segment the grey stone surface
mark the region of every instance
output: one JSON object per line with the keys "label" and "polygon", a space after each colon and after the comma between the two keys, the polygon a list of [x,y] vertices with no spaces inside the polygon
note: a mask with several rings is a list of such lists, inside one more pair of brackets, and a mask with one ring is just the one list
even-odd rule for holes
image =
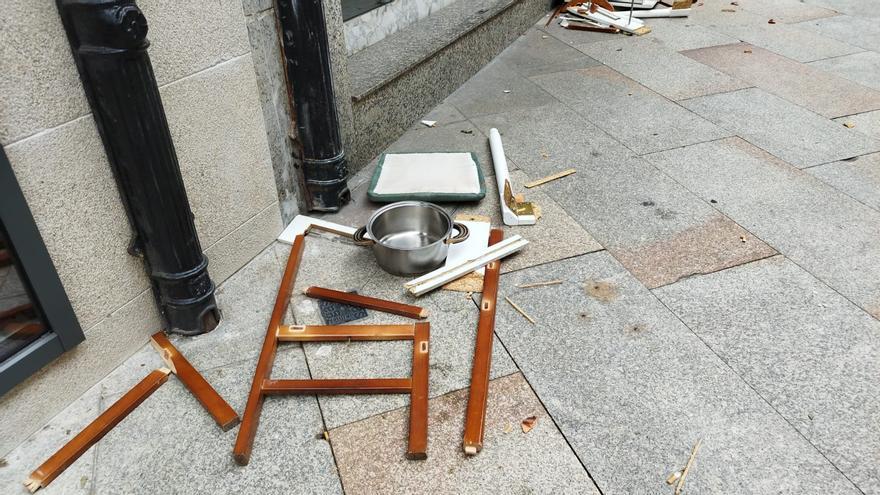
{"label": "grey stone surface", "polygon": [[575,95],[588,95],[581,104],[572,109],[621,142],[637,154],[642,154],[715,139],[732,135],[729,131],[723,129],[624,76],[608,67],[602,66],[577,71],[561,72],[530,78],[550,93],[563,101]]}
{"label": "grey stone surface", "polygon": [[813,1],[795,0],[743,0],[737,2],[742,9],[760,16],[764,22],[771,18],[780,23],[794,23],[833,16],[837,15],[836,8],[841,0],[832,0],[830,7],[818,5],[810,5]]}
{"label": "grey stone surface", "polygon": [[[523,193],[527,200],[538,205],[541,211],[541,217],[534,226],[507,226],[503,224],[496,186],[492,177],[487,184],[487,197],[476,205],[463,205],[456,209],[455,214],[488,216],[491,220],[492,227],[503,228],[505,237],[520,235],[531,243],[521,252],[504,259],[501,264],[502,273],[504,273],[601,250],[602,246],[555,202],[552,195],[545,194],[546,185],[530,189],[523,188],[523,184],[540,177],[530,177],[521,171],[514,171],[509,175],[515,193]],[[559,180],[568,180],[570,176]]]}
{"label": "grey stone surface", "polygon": [[879,15],[877,10],[869,3],[858,0],[804,0],[805,4],[822,7],[850,15],[866,17],[876,17]]}
{"label": "grey stone surface", "polygon": [[556,39],[540,29],[532,28],[501,53],[497,59],[521,75],[530,76],[554,72],[571,70],[599,65],[598,62],[572,47]]}
{"label": "grey stone surface", "polygon": [[171,133],[181,166],[181,171],[202,246],[209,246],[270,205],[278,201],[264,122],[260,104],[252,59],[248,54],[162,88],[161,92]]}
{"label": "grey stone surface", "polygon": [[718,30],[737,39],[768,50],[798,62],[807,62],[861,52],[861,49],[846,43],[832,39],[798,27],[779,23],[775,24],[768,24],[765,17],[761,17],[756,25],[726,25],[718,26]]}
{"label": "grey stone surface", "polygon": [[[262,9],[247,18],[247,25],[260,100],[262,108],[271,160],[282,218],[286,224],[298,213],[300,197],[296,168],[299,161],[290,136],[293,132],[291,113],[276,24],[276,17],[270,0],[268,10]],[[247,12],[248,6],[246,1],[245,6]]]}
{"label": "grey stone surface", "polygon": [[880,140],[880,110],[837,118],[834,121],[842,125],[850,123],[853,127],[848,130],[854,131],[872,138],[876,140]]}
{"label": "grey stone surface", "polygon": [[497,59],[482,69],[472,78],[450,95],[447,101],[453,105],[465,115],[471,117],[487,115],[523,108],[537,107],[557,102],[556,100],[533,82],[518,74],[515,70]]}
{"label": "grey stone surface", "polygon": [[872,51],[866,51],[864,52],[816,61],[809,64],[811,66],[847,79],[876,90],[880,90],[880,53]]}
{"label": "grey stone surface", "polygon": [[689,51],[684,53],[689,57],[730,74],[737,78],[822,115],[831,118],[880,108],[880,92],[839,77],[748,44],[735,44]]}
{"label": "grey stone surface", "polygon": [[[322,324],[317,302],[302,295],[302,290],[312,285],[341,290],[356,290],[363,295],[418,305],[429,310],[428,321],[431,325],[430,396],[435,397],[467,386],[469,382],[474,339],[478,316],[478,309],[465,293],[439,290],[417,299],[407,295],[402,285],[409,279],[389,275],[378,268],[369,249],[310,237],[307,241],[301,272],[297,278],[291,308],[297,324]],[[303,345],[313,378],[357,378],[408,377],[411,373],[412,342],[407,341],[387,342],[316,343]],[[326,424],[332,428],[407,405],[410,399],[405,395],[319,397]],[[493,354],[492,376],[503,376],[517,369],[499,344]],[[370,310],[368,319],[360,320],[356,324],[411,324],[414,320]]]}
{"label": "grey stone surface", "polygon": [[274,241],[282,231],[282,221],[277,203],[273,203],[212,245],[204,249],[205,256],[209,259],[209,272],[215,284],[222,282],[242,268],[263,249]]}
{"label": "grey stone surface", "polygon": [[[103,439],[98,448],[95,493],[191,493],[250,492],[257,486],[262,493],[290,493],[293,486],[323,493],[342,493],[329,444],[320,436],[323,429],[320,411],[314,397],[302,396],[270,397],[265,400],[249,465],[242,467],[234,463],[231,452],[238,429],[222,432],[187,389],[173,376]],[[227,366],[204,373],[205,377],[236,411],[243,411],[256,362],[250,360],[244,363]],[[286,376],[308,377],[308,371],[300,347],[291,347],[279,351],[275,363],[275,373]],[[117,397],[108,393],[102,402],[107,406]]]}
{"label": "grey stone surface", "polygon": [[605,42],[588,44],[579,46],[580,50],[630,78],[672,100],[679,100],[739,89],[750,86],[719,71],[690,59],[677,53],[657,39],[617,37]]}
{"label": "grey stone surface", "polygon": [[799,170],[738,138],[700,144],[646,156],[657,166],[703,199],[714,198],[717,202],[716,207],[815,276],[870,313],[880,318],[880,287],[876,282],[880,273],[880,247],[876,242],[880,227],[880,213],[858,202],[803,171]]}
{"label": "grey stone surface", "polygon": [[25,137],[72,120],[88,113],[89,108],[55,3],[50,0],[7,0],[3,5],[4,24],[0,34],[0,95],[0,144],[5,146]]}
{"label": "grey stone surface", "polygon": [[[408,409],[401,409],[330,431],[330,437],[346,493],[352,494],[383,493],[459,493],[546,493],[599,494],[584,469],[520,373],[490,381],[485,431],[484,448],[478,456],[468,458],[461,450],[461,431],[468,398],[467,390],[462,390],[431,400],[429,404],[429,456],[426,462],[412,462],[404,458],[408,420]],[[535,428],[526,434],[521,431],[520,422],[529,415],[537,418]]]}
{"label": "grey stone surface", "polygon": [[799,168],[831,162],[880,150],[880,143],[865,136],[852,132],[840,125],[794,104],[756,88],[689,100],[681,103],[685,107],[733,132],[756,145]]}
{"label": "grey stone surface", "polygon": [[876,20],[870,17],[841,15],[837,16],[807,21],[797,24],[802,28],[814,31],[821,35],[841,41],[868,50],[877,51],[880,47],[880,30],[876,24]]}
{"label": "grey stone surface", "polygon": [[807,169],[808,172],[841,191],[870,207],[880,211],[880,153],[858,157],[850,161],[841,161]]}
{"label": "grey stone surface", "polygon": [[[524,330],[522,317],[506,304],[499,305],[495,331],[603,493],[662,493],[669,489],[664,481],[672,473],[682,468],[698,438],[703,444],[687,480],[688,493],[827,493],[829,485],[841,493],[859,493],[837,470],[684,325],[605,252],[601,252],[502,276],[501,294],[515,299],[539,322],[536,328]],[[563,279],[564,284],[536,289],[515,289],[516,284],[534,280]]]}
{"label": "grey stone surface", "polygon": [[565,44],[573,47],[584,43],[588,43],[600,41],[607,41],[609,36],[607,33],[571,30],[563,28],[559,25],[559,20],[556,19],[548,25],[547,22],[549,16],[549,12],[537,22],[534,27],[557,39]]}
{"label": "grey stone surface", "polygon": [[658,18],[649,20],[651,31],[644,37],[658,40],[671,50],[680,51],[734,43],[738,40],[720,32],[716,29],[702,26],[686,19],[673,18],[669,19]]}
{"label": "grey stone surface", "polygon": [[655,292],[665,304],[811,443],[864,493],[873,493],[880,489],[880,465],[873,461],[880,456],[880,403],[876,399],[880,394],[880,344],[877,339],[880,323],[792,262],[780,256],[729,270],[683,281]]}
{"label": "grey stone surface", "polygon": [[[542,107],[513,111],[471,119],[486,135],[492,127],[499,129],[506,156],[513,160],[508,162],[509,167],[520,167],[531,176],[540,178],[568,168],[577,168],[592,161],[622,159],[633,155],[632,151],[581,116],[579,112],[572,111],[570,106],[562,103],[557,103]],[[586,136],[582,140],[575,136]]]}
{"label": "grey stone surface", "polygon": [[424,129],[425,125],[420,122],[423,120],[432,121],[436,122],[435,126],[440,127],[461,122],[468,119],[452,105],[443,101],[419,119],[412,125],[411,130],[418,129]]}
{"label": "grey stone surface", "polygon": [[[2,458],[0,465],[0,491],[7,494],[23,494],[27,492],[22,483],[30,474],[99,414],[100,386],[96,385],[75,400],[56,416]],[[93,491],[96,447],[92,447],[88,450],[47,487],[41,491],[47,494],[87,494]]]}

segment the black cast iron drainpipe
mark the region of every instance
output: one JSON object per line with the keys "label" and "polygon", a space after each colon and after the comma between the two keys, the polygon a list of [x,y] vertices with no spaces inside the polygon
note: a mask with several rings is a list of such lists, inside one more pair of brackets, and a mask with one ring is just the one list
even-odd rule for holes
{"label": "black cast iron drainpipe", "polygon": [[188,335],[200,334],[214,329],[221,319],[214,294],[215,287],[207,271],[207,260],[201,248],[152,66],[148,55],[147,22],[134,0],[56,0],[83,84],[130,222],[135,232],[130,253],[143,256],[157,303],[170,331]]}
{"label": "black cast iron drainpipe", "polygon": [[277,0],[276,9],[281,39],[288,93],[295,115],[295,123],[302,152],[303,169],[302,176],[308,210],[317,211],[337,211],[350,200],[350,192],[347,186],[348,172],[336,110],[336,102],[333,87],[329,44],[322,0]]}

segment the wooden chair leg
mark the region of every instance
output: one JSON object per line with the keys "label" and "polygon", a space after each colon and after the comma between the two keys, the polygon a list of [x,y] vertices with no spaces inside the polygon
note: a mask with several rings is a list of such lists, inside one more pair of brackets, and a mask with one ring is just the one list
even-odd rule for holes
{"label": "wooden chair leg", "polygon": [[415,460],[423,460],[427,458],[428,431],[427,429],[428,415],[429,371],[429,323],[418,323],[416,327],[413,345],[412,370],[412,385],[410,409],[409,443],[407,453],[407,458]]}

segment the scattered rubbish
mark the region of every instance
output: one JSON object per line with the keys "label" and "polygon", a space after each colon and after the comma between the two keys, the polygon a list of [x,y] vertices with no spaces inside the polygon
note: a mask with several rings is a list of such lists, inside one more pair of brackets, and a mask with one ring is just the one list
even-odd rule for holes
{"label": "scattered rubbish", "polygon": [[437,121],[426,120],[422,120],[421,123],[427,127],[431,128],[436,127]]}
{"label": "scattered rubbish", "polygon": [[681,471],[677,471],[673,473],[665,480],[668,485],[672,485],[673,484],[681,477],[682,473]]}
{"label": "scattered rubbish", "polygon": [[730,2],[730,5],[737,6],[739,6],[739,3],[736,1],[732,1],[734,2]]}
{"label": "scattered rubbish", "polygon": [[357,229],[355,228],[304,215],[297,215],[278,237],[278,241],[288,244],[292,244],[297,236],[303,235],[310,230],[319,230],[347,237],[352,238]]}
{"label": "scattered rubbish", "polygon": [[[455,221],[465,225],[470,230],[470,235],[466,241],[450,246],[445,265],[449,267],[471,259],[486,251],[489,244],[491,225],[491,218],[477,215],[456,215]],[[479,269],[468,274],[443,286],[443,290],[448,290],[468,292],[478,292],[482,291],[485,268],[481,267]]]}
{"label": "scattered rubbish", "polygon": [[735,13],[737,11],[734,9],[721,9],[721,12],[731,13]]}
{"label": "scattered rubbish", "polygon": [[681,494],[688,474],[692,466],[702,442],[701,438],[694,446],[684,469],[677,483],[674,494],[679,495]]}
{"label": "scattered rubbish", "polygon": [[632,10],[633,17],[638,18],[674,18],[689,17],[691,10],[692,0],[674,0],[671,7],[665,8],[655,8],[648,10]]}
{"label": "scattered rubbish", "polygon": [[323,430],[322,433],[321,438],[324,440],[329,442],[330,438],[329,433],[327,430]]}
{"label": "scattered rubbish", "polygon": [[558,9],[557,13],[561,26],[570,29],[576,26],[582,29],[586,28],[603,31],[619,30],[630,34],[639,35],[650,33],[651,29],[635,16],[635,11],[631,10],[625,15],[614,11],[614,7],[605,0],[594,0],[585,2],[568,2]]}
{"label": "scattered rubbish", "polygon": [[548,39],[548,36],[546,35],[542,35],[542,37],[540,38],[544,39]]}
{"label": "scattered rubbish", "polygon": [[471,152],[417,152],[415,153],[386,153],[381,155],[369,187],[367,195],[371,201],[385,203],[401,201],[454,202],[478,201],[484,198],[486,193],[484,179],[477,155]]}
{"label": "scattered rubbish", "polygon": [[491,245],[477,257],[454,266],[443,267],[406,283],[405,288],[413,295],[420,296],[445,284],[450,281],[455,280],[481,267],[510,255],[523,249],[530,242],[518,235],[514,235],[496,244]]}
{"label": "scattered rubbish", "polygon": [[469,129],[463,129],[459,131],[462,132],[460,133],[471,135],[475,132],[474,131]]}
{"label": "scattered rubbish", "polygon": [[305,295],[312,298],[344,304],[361,308],[370,309],[396,315],[417,319],[423,319],[428,317],[428,310],[417,306],[409,305],[360,295],[356,293],[344,292],[313,286],[308,288],[304,291]]}
{"label": "scattered rubbish", "polygon": [[750,49],[747,49],[742,52],[748,54],[750,54],[754,52]]}
{"label": "scattered rubbish", "polygon": [[[410,417],[407,459],[427,459],[427,426],[430,325],[425,321],[407,325],[343,325],[339,326],[307,325],[286,326],[282,321],[289,308],[291,292],[304,250],[305,234],[296,237],[291,248],[256,367],[252,384],[233,451],[234,460],[241,466],[249,463],[263,402],[267,395],[292,395],[387,394],[410,394]],[[378,340],[409,340],[413,342],[411,378],[369,379],[272,379],[271,374],[279,342],[377,341]],[[396,303],[386,302],[381,305],[387,307]]]}
{"label": "scattered rubbish", "polygon": [[603,281],[593,281],[591,280],[586,283],[585,288],[588,294],[592,297],[603,302],[610,302],[618,298],[618,293],[616,287],[611,283]]}
{"label": "scattered rubbish", "polygon": [[30,475],[24,483],[28,490],[32,493],[48,485],[92,446],[99,441],[164,383],[168,380],[171,370],[167,368],[161,368],[153,371],[126,393],[34,471]]}
{"label": "scattered rubbish", "polygon": [[315,354],[318,357],[325,358],[330,356],[332,352],[332,347],[328,345],[324,345],[324,346],[319,347]]}
{"label": "scattered rubbish", "polygon": [[[369,317],[366,309],[352,305],[320,299],[318,299],[318,306],[324,323],[328,325],[338,325],[356,321]],[[357,291],[351,291],[351,294],[357,294]]]}
{"label": "scattered rubbish", "polygon": [[576,169],[571,168],[566,170],[565,170],[534,181],[524,184],[524,187],[529,188],[533,188],[544,184],[567,176],[576,173]]}
{"label": "scattered rubbish", "polygon": [[854,128],[855,126],[856,125],[850,122],[845,122],[843,125],[844,127],[849,128]]}
{"label": "scattered rubbish", "polygon": [[504,427],[503,430],[503,431],[505,434],[509,433],[513,431],[513,424],[509,422],[507,422]]}
{"label": "scattered rubbish", "polygon": [[503,93],[508,94],[512,92],[511,90],[503,90]]}
{"label": "scattered rubbish", "polygon": [[527,320],[532,324],[536,324],[536,321],[529,315],[519,306],[510,299],[509,297],[505,296],[505,300],[519,313]]}
{"label": "scattered rubbish", "polygon": [[[485,421],[492,350],[494,335],[496,305],[500,271],[500,261],[496,260],[486,266],[475,345],[468,402],[465,419],[465,428],[463,436],[462,446],[466,455],[475,455],[483,448]],[[502,241],[503,233],[502,229],[493,229],[490,235],[489,242],[494,245]]]}
{"label": "scattered rubbish", "polygon": [[768,24],[776,24],[777,22],[773,19],[772,18],[768,20]]}
{"label": "scattered rubbish", "polygon": [[538,282],[523,284],[516,285],[517,288],[532,288],[549,286],[562,284],[564,280],[551,280],[553,281]]}
{"label": "scattered rubbish", "polygon": [[507,225],[531,225],[536,223],[537,219],[532,203],[524,201],[513,194],[510,182],[508,167],[500,134],[497,129],[491,128],[489,135],[489,139],[494,168],[497,182],[503,221]]}
{"label": "scattered rubbish", "polygon": [[747,242],[747,238],[744,236],[740,236],[740,239],[742,243],[746,243]]}
{"label": "scattered rubbish", "polygon": [[527,433],[533,429],[536,425],[537,421],[537,416],[531,416],[522,420],[521,424],[522,432]]}

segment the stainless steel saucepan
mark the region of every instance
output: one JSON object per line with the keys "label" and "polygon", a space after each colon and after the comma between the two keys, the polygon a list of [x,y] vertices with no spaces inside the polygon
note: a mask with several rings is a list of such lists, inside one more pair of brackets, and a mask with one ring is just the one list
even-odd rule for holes
{"label": "stainless steel saucepan", "polygon": [[360,228],[354,235],[356,242],[371,245],[378,264],[386,271],[395,275],[414,275],[428,272],[439,267],[445,262],[450,244],[461,242],[467,239],[469,234],[467,227],[461,224],[453,222],[449,214],[439,206],[427,202],[411,201],[403,201],[390,204],[374,212],[365,226]]}

